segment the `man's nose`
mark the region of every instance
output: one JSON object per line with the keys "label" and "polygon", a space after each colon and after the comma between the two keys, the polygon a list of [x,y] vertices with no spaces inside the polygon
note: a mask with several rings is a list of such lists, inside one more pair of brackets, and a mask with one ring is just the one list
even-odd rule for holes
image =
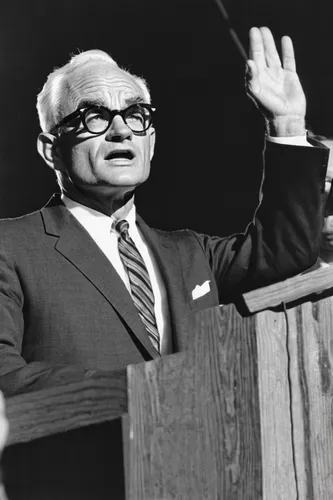
{"label": "man's nose", "polygon": [[118,142],[122,142],[126,139],[132,139],[133,134],[131,129],[128,126],[120,115],[115,115],[107,131],[105,136],[106,140]]}

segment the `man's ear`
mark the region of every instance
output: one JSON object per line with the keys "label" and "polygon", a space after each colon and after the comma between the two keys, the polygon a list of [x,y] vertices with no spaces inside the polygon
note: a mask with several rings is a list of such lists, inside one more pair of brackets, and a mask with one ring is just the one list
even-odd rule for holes
{"label": "man's ear", "polygon": [[49,133],[41,132],[37,139],[37,149],[39,153],[46,163],[54,170],[62,171],[65,170],[57,142],[59,138]]}
{"label": "man's ear", "polygon": [[156,132],[154,128],[151,128],[150,131],[150,138],[149,136],[150,144],[150,160],[152,160],[154,153],[156,137]]}

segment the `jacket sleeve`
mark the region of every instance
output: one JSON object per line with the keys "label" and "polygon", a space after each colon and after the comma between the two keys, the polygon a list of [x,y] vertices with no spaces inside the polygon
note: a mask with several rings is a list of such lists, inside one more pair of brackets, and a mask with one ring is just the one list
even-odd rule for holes
{"label": "jacket sleeve", "polygon": [[219,298],[221,302],[231,301],[239,294],[252,289],[265,286],[300,273],[315,263],[319,253],[320,237],[323,221],[324,197],[324,186],[329,150],[317,142],[312,141],[315,147],[281,145],[267,142],[264,154],[265,164],[261,202],[255,213],[254,219],[243,234],[237,234],[227,238],[213,237],[195,233],[213,271],[219,290]]}

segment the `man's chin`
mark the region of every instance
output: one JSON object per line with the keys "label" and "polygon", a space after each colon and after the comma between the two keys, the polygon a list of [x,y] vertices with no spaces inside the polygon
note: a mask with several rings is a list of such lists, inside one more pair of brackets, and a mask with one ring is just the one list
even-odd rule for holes
{"label": "man's chin", "polygon": [[149,175],[135,175],[135,172],[131,171],[127,171],[124,169],[123,171],[115,172],[119,175],[101,176],[96,179],[97,183],[100,187],[100,185],[118,188],[125,187],[130,187],[134,188],[146,181]]}

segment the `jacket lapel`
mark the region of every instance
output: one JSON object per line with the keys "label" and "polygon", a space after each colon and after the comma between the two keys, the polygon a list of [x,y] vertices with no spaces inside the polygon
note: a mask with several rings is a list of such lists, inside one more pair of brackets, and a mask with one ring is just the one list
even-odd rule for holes
{"label": "jacket lapel", "polygon": [[181,351],[187,348],[188,342],[189,309],[186,297],[186,293],[181,266],[181,264],[176,245],[173,241],[170,233],[165,233],[161,231],[156,231],[152,229],[137,215],[137,222],[140,229],[150,247],[153,251],[163,279],[167,292],[170,314],[173,339],[173,351]]}
{"label": "jacket lapel", "polygon": [[153,359],[160,356],[153,346],[149,338],[146,330],[139,316],[136,308],[124,284],[112,265],[87,232],[65,207],[59,199],[58,202],[50,204],[42,209],[42,215],[44,222],[46,233],[59,237],[54,248],[60,253],[78,269],[100,292],[118,313],[126,323],[137,339],[141,343]]}

